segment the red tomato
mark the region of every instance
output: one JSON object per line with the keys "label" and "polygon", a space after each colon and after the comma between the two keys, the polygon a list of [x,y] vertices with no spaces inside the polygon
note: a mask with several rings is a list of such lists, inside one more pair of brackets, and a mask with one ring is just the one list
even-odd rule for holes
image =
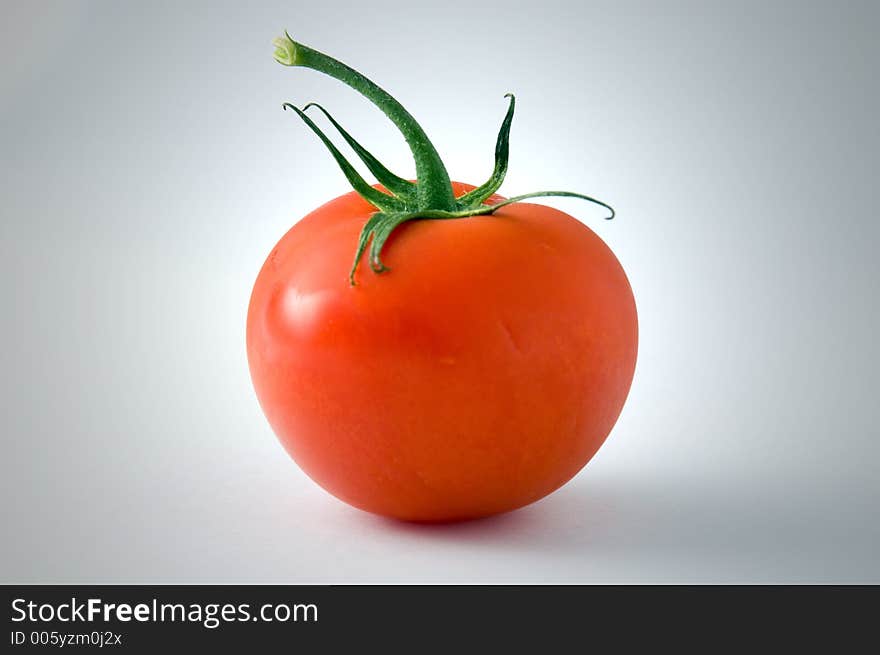
{"label": "red tomato", "polygon": [[[492,215],[453,220],[414,220],[394,231],[382,254],[389,271],[376,275],[363,259],[357,273],[357,286],[349,285],[350,260],[363,225],[375,209],[353,192],[326,203],[292,227],[271,252],[255,283],[248,313],[247,348],[251,373],[260,404],[284,447],[308,475],[336,497],[366,511],[412,521],[444,521],[475,518],[511,510],[536,501],[564,484],[590,460],[612,429],[630,388],[637,355],[637,315],[630,284],[614,254],[592,230],[563,212],[541,205],[521,203],[503,207]],[[474,187],[454,183],[456,196]]]}

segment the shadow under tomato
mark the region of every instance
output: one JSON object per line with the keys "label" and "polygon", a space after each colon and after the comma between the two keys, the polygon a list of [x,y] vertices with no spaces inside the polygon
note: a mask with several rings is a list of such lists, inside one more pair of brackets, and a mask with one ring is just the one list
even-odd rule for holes
{"label": "shadow under tomato", "polygon": [[580,546],[606,531],[613,516],[613,508],[616,504],[614,490],[591,480],[575,484],[570,484],[547,497],[528,506],[509,512],[488,517],[463,521],[435,522],[406,522],[357,511],[358,521],[363,527],[404,538],[449,543],[462,543],[527,550],[567,549]]}

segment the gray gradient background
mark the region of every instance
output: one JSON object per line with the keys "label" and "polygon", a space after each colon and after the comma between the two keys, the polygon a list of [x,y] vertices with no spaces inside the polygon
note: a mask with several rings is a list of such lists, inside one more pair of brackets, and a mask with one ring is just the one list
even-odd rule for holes
{"label": "gray gradient background", "polygon": [[[877,294],[880,6],[876,3],[441,2],[286,2],[271,4],[3,3],[0,31],[0,192],[2,196],[2,421],[0,582],[880,582],[877,461],[878,319]],[[348,508],[312,484],[287,457],[264,420],[251,389],[244,349],[245,310],[255,274],[277,239],[303,214],[346,190],[344,179],[313,136],[279,105],[320,99],[394,167],[411,174],[406,146],[379,112],[349,90],[313,72],[275,65],[268,40],[285,27],[305,42],[351,62],[399,96],[432,136],[456,179],[478,182],[487,175],[507,90],[519,94],[507,195],[543,188],[579,189],[614,203],[620,220],[603,223],[601,210],[575,201],[547,201],[583,219],[614,249],[630,276],[640,310],[641,348],[634,388],[612,437],[582,474],[556,494],[524,510],[484,521],[431,527],[394,523]]]}

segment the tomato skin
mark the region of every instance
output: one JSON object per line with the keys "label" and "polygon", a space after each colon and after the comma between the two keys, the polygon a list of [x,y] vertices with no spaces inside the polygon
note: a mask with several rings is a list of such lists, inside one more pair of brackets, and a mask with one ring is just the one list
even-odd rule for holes
{"label": "tomato skin", "polygon": [[[362,259],[356,275],[357,287],[349,286],[348,275],[359,232],[374,208],[352,192],[329,202],[301,220],[283,236],[261,269],[252,292],[247,321],[247,352],[256,395],[275,433],[291,456],[310,477],[335,496],[366,511],[410,521],[447,521],[475,518],[515,509],[548,495],[575,475],[598,450],[619,416],[632,381],[637,353],[637,315],[630,284],[616,257],[594,232],[565,213],[539,204],[512,204],[491,215],[452,220],[418,220],[405,223],[391,236],[382,254],[389,271],[376,275]],[[456,196],[472,188],[455,182]]]}

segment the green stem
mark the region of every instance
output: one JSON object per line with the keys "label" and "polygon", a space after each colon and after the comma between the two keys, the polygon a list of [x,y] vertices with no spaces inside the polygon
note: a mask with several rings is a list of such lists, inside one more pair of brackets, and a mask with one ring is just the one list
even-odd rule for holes
{"label": "green stem", "polygon": [[283,103],[284,110],[291,108],[323,142],[339,165],[349,182],[358,194],[379,209],[385,211],[403,209],[404,205],[401,201],[370,186],[360,175],[317,125],[300,109],[289,103]]}
{"label": "green stem", "polygon": [[324,73],[346,84],[374,103],[398,128],[406,140],[414,156],[418,185],[418,198],[420,207],[450,211],[457,208],[449,175],[437,151],[422,128],[405,108],[385,91],[369,79],[340,61],[297,42],[285,33],[284,37],[275,38],[275,57],[278,62],[288,66],[301,66]]}
{"label": "green stem", "polygon": [[513,94],[509,93],[504,96],[510,99],[509,107],[504,119],[497,138],[495,154],[495,167],[491,176],[487,182],[458,198],[458,206],[465,207],[482,204],[488,198],[497,191],[503,182],[507,172],[509,155],[509,134],[515,108],[515,98]]}
{"label": "green stem", "polygon": [[[283,106],[293,109],[329,150],[356,192],[379,210],[369,216],[359,235],[355,256],[349,275],[349,283],[355,286],[355,274],[360,260],[369,247],[368,264],[376,274],[388,270],[381,258],[382,251],[389,237],[400,225],[415,219],[457,219],[490,214],[505,206],[535,197],[559,196],[580,198],[609,209],[609,219],[614,217],[614,210],[604,202],[583,194],[565,191],[542,191],[520,195],[489,205],[483,204],[502,184],[508,169],[509,135],[515,107],[515,98],[509,93],[510,103],[496,140],[494,171],[487,182],[456,199],[446,169],[435,148],[412,115],[384,90],[355,70],[333,58],[293,41],[285,31],[285,36],[274,40],[276,61],[287,66],[303,66],[326,74],[345,83],[369,99],[392,120],[405,137],[415,159],[417,180],[414,184],[393,174],[348,133],[322,106],[310,103],[301,110],[289,103]],[[385,193],[370,186],[360,175],[318,126],[304,113],[311,106],[320,109],[370,171],[390,193]]]}
{"label": "green stem", "polygon": [[389,269],[382,263],[381,254],[387,239],[396,228],[409,221],[417,219],[458,219],[491,214],[501,208],[530,198],[554,196],[579,198],[599,205],[609,210],[610,214],[606,219],[613,219],[615,215],[613,208],[608,204],[586,195],[567,191],[539,191],[510,198],[492,205],[479,205],[455,211],[431,210],[420,210],[413,212],[375,212],[368,220],[361,231],[354,260],[349,275],[350,285],[355,286],[355,274],[362,255],[370,244],[369,263],[374,272],[381,273]]}
{"label": "green stem", "polygon": [[468,210],[456,212],[450,212],[448,216],[443,216],[439,211],[437,218],[460,218],[474,216],[491,214],[498,209],[527,199],[541,197],[569,197],[582,199],[600,206],[608,210],[610,214],[606,216],[606,220],[612,220],[616,214],[614,209],[606,203],[592,197],[579,193],[564,191],[539,191],[520,195],[506,199],[493,205],[483,206]]}
{"label": "green stem", "polygon": [[312,101],[303,107],[303,112],[313,107],[321,111],[375,177],[379,183],[383,185],[393,194],[407,201],[416,193],[416,185],[412,182],[399,177],[390,171],[343,128],[324,107]]}

